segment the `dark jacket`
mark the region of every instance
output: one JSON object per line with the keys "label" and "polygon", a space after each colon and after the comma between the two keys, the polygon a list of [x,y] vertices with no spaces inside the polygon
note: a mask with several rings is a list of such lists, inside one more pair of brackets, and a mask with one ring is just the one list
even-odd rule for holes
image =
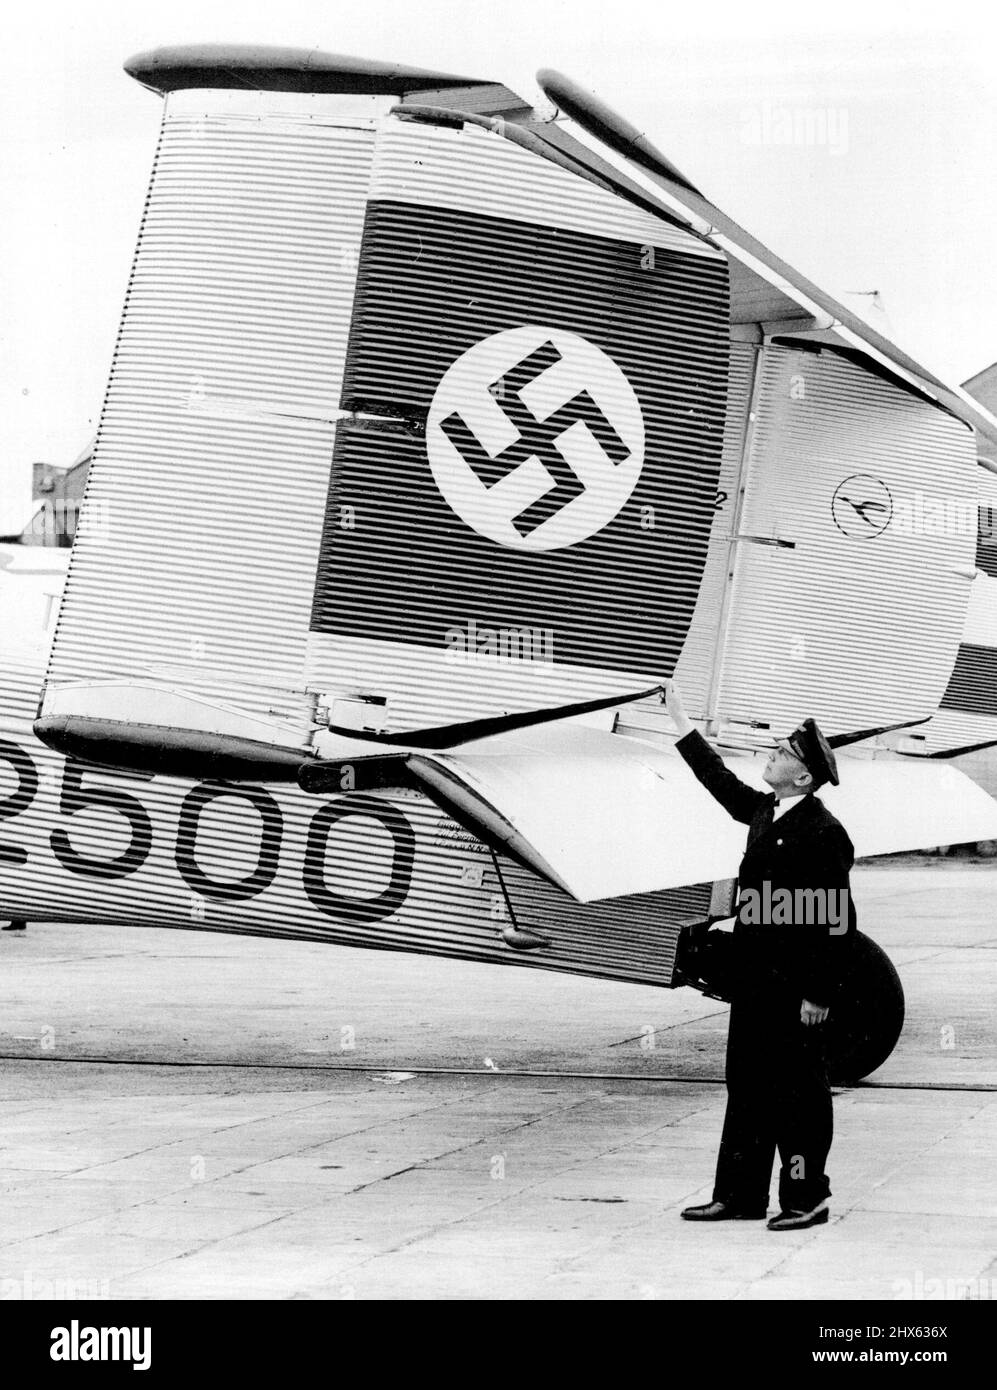
{"label": "dark jacket", "polygon": [[734,934],[739,943],[739,959],[749,991],[785,998],[793,996],[822,1005],[832,1005],[846,966],[856,927],[848,874],[854,861],[854,846],[841,824],[814,794],[806,794],[772,824],[775,795],[754,789],[735,776],[697,730],[678,740],[676,747],[698,779],[733,818],[748,825],[747,846],[738,873],[738,908]]}

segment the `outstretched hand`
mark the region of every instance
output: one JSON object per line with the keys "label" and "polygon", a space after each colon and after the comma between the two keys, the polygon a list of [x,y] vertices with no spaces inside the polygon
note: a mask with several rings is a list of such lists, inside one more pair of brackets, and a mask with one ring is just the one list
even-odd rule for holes
{"label": "outstretched hand", "polygon": [[675,725],[680,738],[693,730],[693,726],[687,714],[677,685],[674,680],[669,679],[665,684],[665,701],[667,712]]}
{"label": "outstretched hand", "polygon": [[830,1009],[826,1006],[821,1006],[805,999],[801,1003],[801,1023],[805,1026],[812,1026],[824,1022],[828,1016]]}

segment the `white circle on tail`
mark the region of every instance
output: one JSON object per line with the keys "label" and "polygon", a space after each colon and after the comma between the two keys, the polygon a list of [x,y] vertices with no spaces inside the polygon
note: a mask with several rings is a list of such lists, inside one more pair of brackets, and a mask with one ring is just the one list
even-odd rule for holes
{"label": "white circle on tail", "polygon": [[427,452],[432,474],[444,499],[456,514],[479,534],[512,549],[543,552],[574,545],[597,533],[615,517],[633,493],[644,463],[645,431],[639,400],[623,372],[604,351],[573,332],[538,325],[493,333],[472,346],[452,363],[437,386],[427,419]]}

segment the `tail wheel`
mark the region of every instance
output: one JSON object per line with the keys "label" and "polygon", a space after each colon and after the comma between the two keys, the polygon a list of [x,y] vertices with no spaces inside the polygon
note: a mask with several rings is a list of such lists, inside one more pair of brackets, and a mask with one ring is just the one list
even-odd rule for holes
{"label": "tail wheel", "polygon": [[827,1018],[826,1052],[830,1079],[833,1084],[844,1085],[864,1078],[883,1064],[892,1053],[901,1034],[905,1015],[904,991],[899,976],[888,956],[876,942],[862,933],[857,933],[840,993]]}

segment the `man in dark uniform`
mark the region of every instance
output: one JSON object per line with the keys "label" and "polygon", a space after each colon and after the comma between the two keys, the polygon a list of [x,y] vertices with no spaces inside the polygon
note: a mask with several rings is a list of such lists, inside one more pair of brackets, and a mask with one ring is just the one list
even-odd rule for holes
{"label": "man in dark uniform", "polygon": [[822,1028],[835,997],[856,927],[848,879],[855,852],[845,829],[813,793],[824,783],[839,783],[834,754],[812,718],[775,746],[762,774],[771,792],[755,790],[735,776],[689,721],[674,683],[669,682],[665,700],[679,735],[676,748],[708,791],[735,819],[748,825],[747,847],[739,869],[737,918],[731,943],[736,979],[731,1005],[726,1064],[728,1098],[712,1202],[681,1212],[687,1220],[765,1219],[775,1150],[780,1154],[779,1215],[768,1222],[769,1230],[797,1229],[827,1222],[830,1188],[824,1169],[832,1138],[832,1103],[825,1065]]}

